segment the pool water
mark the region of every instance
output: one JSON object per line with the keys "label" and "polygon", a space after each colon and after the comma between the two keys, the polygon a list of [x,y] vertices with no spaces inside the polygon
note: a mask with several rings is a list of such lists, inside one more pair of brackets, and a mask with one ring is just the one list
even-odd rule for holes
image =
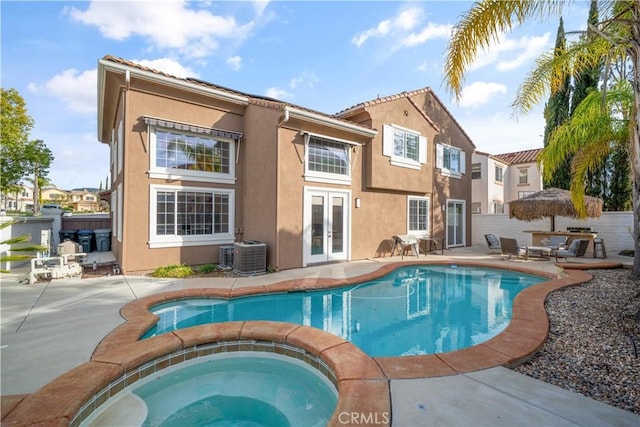
{"label": "pool water", "polygon": [[239,352],[228,355],[218,355],[211,359],[174,370],[133,389],[133,393],[143,399],[148,411],[143,426],[173,426],[250,427],[325,426],[335,410],[337,403],[337,391],[327,378],[309,367],[302,366],[302,362],[281,356],[265,354],[258,356],[248,352]]}
{"label": "pool water", "polygon": [[347,339],[371,356],[377,357],[431,354],[452,351],[472,346],[491,338],[503,330],[510,322],[513,300],[521,290],[548,279],[518,272],[496,269],[450,265],[403,266],[380,279],[348,287],[316,291],[306,291],[235,298],[230,300],[206,298],[176,300],[152,307],[151,311],[161,318],[142,338],[146,338],[174,330],[209,323],[257,320],[282,321],[315,327]]}

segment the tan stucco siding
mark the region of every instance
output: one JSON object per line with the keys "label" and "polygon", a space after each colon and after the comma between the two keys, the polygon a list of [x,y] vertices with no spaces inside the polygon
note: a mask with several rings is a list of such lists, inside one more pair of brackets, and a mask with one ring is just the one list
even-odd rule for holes
{"label": "tan stucco siding", "polygon": [[[380,131],[371,144],[366,147],[371,151],[366,155],[370,162],[370,168],[366,168],[367,178],[367,186],[372,189],[389,190],[416,193],[426,193],[430,191],[432,184],[432,173],[434,161],[434,148],[433,141],[437,131],[412,104],[405,98],[401,98],[395,101],[372,105],[367,109],[371,117],[374,127]],[[421,165],[420,171],[390,164],[390,157],[383,155],[383,125],[395,125],[418,132],[427,139],[427,151],[426,164]]]}
{"label": "tan stucco siding", "polygon": [[276,232],[277,174],[276,124],[281,111],[255,105],[248,105],[244,118],[245,137],[241,148],[240,163],[244,164],[243,177],[244,184],[240,192],[242,204],[239,214],[244,233],[243,240],[255,240],[267,243],[267,265],[275,268],[275,263],[277,247]]}
{"label": "tan stucco siding", "polygon": [[[184,263],[194,265],[218,262],[218,247],[209,245],[156,248],[149,248],[150,232],[151,184],[205,188],[236,189],[235,200],[242,202],[237,189],[241,187],[241,181],[235,184],[211,183],[188,180],[151,179],[148,174],[153,159],[150,158],[151,149],[148,128],[142,116],[148,116],[207,127],[212,127],[242,133],[242,116],[224,109],[206,108],[200,100],[196,102],[184,94],[184,99],[178,99],[179,93],[172,93],[171,97],[154,95],[145,90],[141,92],[135,87],[126,92],[126,108],[124,150],[124,171],[122,179],[124,191],[123,200],[124,211],[123,226],[123,238],[126,242],[126,250],[122,255],[122,268],[126,271],[143,271],[165,265]],[[236,213],[235,221],[239,222],[238,211],[234,206]],[[236,177],[243,171],[236,169]]]}

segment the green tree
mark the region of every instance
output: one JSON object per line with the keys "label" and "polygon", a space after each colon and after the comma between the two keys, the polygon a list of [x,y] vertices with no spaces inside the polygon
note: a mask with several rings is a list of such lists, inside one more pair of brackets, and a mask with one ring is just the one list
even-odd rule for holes
{"label": "green tree", "polygon": [[25,176],[25,168],[23,155],[28,139],[28,135],[34,124],[33,120],[27,113],[25,101],[15,89],[6,89],[0,88],[1,103],[0,114],[0,190],[5,194]]}
{"label": "green tree", "polygon": [[32,140],[27,143],[23,152],[25,166],[33,175],[32,181],[34,186],[33,192],[34,210],[34,215],[38,215],[40,212],[40,203],[41,193],[39,184],[48,176],[49,168],[54,159],[54,157],[51,151],[42,140]]}
{"label": "green tree", "polygon": [[[544,110],[544,115],[546,122],[544,133],[544,146],[547,146],[551,134],[556,128],[564,123],[569,118],[569,114],[571,97],[571,78],[570,74],[563,70],[563,74],[562,83],[558,90],[550,94],[548,102]],[[552,187],[564,189],[569,189],[571,177],[569,164],[571,159],[565,159],[563,167],[556,169],[554,175],[545,182],[545,187]],[[564,55],[566,48],[566,39],[563,21],[561,16],[558,27],[554,55],[559,56]]]}
{"label": "green tree", "polygon": [[[597,25],[589,24],[596,37],[582,39],[568,47],[563,56],[543,55],[537,60],[536,65],[519,89],[513,104],[516,113],[527,113],[548,92],[554,93],[560,88],[564,79],[560,72],[571,70],[575,75],[585,69],[594,67],[606,57],[603,94],[608,90],[607,84],[609,72],[618,68],[631,87],[632,99],[628,121],[628,138],[626,142],[629,154],[633,189],[633,230],[635,255],[632,273],[640,277],[640,75],[640,2],[631,0],[604,2]],[[465,14],[455,28],[447,50],[444,71],[446,83],[458,100],[461,96],[465,73],[473,63],[481,49],[489,47],[491,42],[517,25],[532,19],[560,16],[564,3],[551,0],[529,0],[509,1],[488,0],[478,2]],[[584,212],[584,173],[573,173],[579,169],[573,162],[572,167],[571,198],[579,212]],[[581,154],[584,158],[579,163],[586,165],[593,164],[592,160],[597,160],[598,165],[611,150],[604,150],[602,143],[594,143],[592,148],[583,147]],[[553,165],[545,161],[544,171]],[[575,134],[576,139],[585,134]],[[581,169],[588,172],[589,167]]]}

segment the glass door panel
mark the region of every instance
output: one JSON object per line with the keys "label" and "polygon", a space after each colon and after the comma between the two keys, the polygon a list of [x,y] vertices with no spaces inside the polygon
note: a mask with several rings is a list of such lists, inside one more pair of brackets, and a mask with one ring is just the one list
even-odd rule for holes
{"label": "glass door panel", "polygon": [[325,254],[325,197],[316,195],[313,195],[311,203],[311,255],[318,255]]}
{"label": "glass door panel", "polygon": [[344,217],[344,196],[332,196],[332,215],[331,222],[332,230],[331,234],[332,248],[332,253],[339,253],[343,252],[344,244],[343,239]]}

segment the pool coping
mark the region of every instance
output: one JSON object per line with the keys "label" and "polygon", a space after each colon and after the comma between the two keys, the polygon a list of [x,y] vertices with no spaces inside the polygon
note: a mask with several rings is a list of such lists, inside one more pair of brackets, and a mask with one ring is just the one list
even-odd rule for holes
{"label": "pool coping", "polygon": [[[339,414],[352,412],[378,414],[379,425],[388,425],[391,421],[391,400],[389,382],[396,379],[425,378],[460,374],[499,366],[514,367],[529,359],[545,343],[549,326],[544,304],[548,295],[557,289],[586,282],[593,277],[583,270],[559,270],[560,276],[515,265],[504,268],[489,263],[465,261],[416,260],[412,262],[391,262],[370,273],[343,279],[293,279],[272,284],[231,289],[207,288],[176,291],[153,295],[133,301],[123,306],[120,312],[125,322],[117,327],[98,344],[89,361],[67,372],[35,392],[21,399],[3,421],[4,426],[34,425],[40,423],[53,426],[68,426],[85,403],[115,380],[151,360],[198,345],[226,340],[255,340],[285,343],[300,348],[319,357],[332,369],[337,381],[339,397],[338,404],[329,425],[344,425]],[[171,332],[141,341],[137,340],[156,322],[157,317],[148,311],[149,307],[171,300],[193,297],[215,297],[230,298],[248,295],[341,287],[376,279],[401,266],[436,264],[470,266],[494,268],[544,276],[549,280],[525,289],[518,294],[514,301],[511,322],[504,331],[487,341],[465,349],[431,355],[395,357],[370,357],[348,341],[329,333],[308,326],[279,322],[229,322],[199,326]]]}

